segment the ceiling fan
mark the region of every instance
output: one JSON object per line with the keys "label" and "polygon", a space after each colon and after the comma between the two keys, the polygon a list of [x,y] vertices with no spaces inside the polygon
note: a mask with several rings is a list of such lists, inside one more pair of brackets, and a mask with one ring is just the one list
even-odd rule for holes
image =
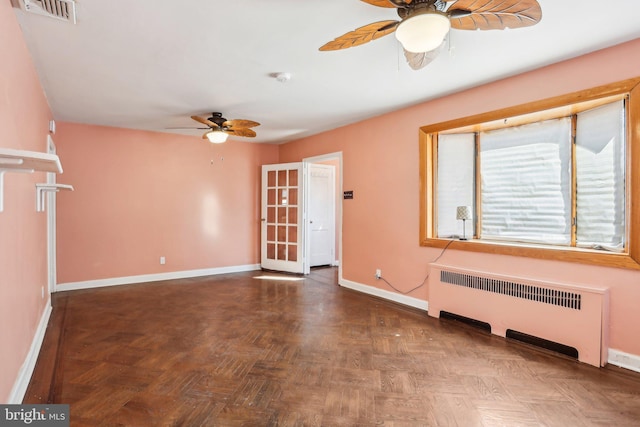
{"label": "ceiling fan", "polygon": [[506,28],[517,28],[535,25],[542,19],[542,13],[538,0],[360,0],[371,5],[386,8],[397,8],[397,13],[401,20],[389,20],[376,22],[347,33],[320,47],[320,51],[340,50],[364,44],[394,32],[402,45],[409,66],[415,70],[425,67],[437,56],[446,36],[451,28],[463,30],[502,30]]}
{"label": "ceiling fan", "polygon": [[229,135],[233,136],[248,137],[256,137],[256,132],[250,128],[255,127],[261,124],[252,120],[238,119],[228,120],[222,116],[222,113],[218,112],[213,112],[209,118],[204,118],[197,116],[191,116],[192,119],[207,126],[206,128],[197,128],[200,129],[210,129],[201,138],[206,139],[213,143],[222,143],[226,141]]}

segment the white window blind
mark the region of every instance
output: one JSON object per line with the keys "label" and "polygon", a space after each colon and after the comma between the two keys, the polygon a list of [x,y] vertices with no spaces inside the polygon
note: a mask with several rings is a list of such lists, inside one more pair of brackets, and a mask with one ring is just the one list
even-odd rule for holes
{"label": "white window blind", "polygon": [[624,249],[625,223],[625,126],[624,100],[578,114],[576,137],[577,214],[577,245],[582,247],[599,248],[620,251]]}
{"label": "white window blind", "polygon": [[[438,154],[436,190],[438,195],[437,212],[437,236],[443,238],[462,236],[463,230],[462,221],[456,220],[456,211],[458,206],[474,206],[475,180],[475,136],[472,132],[467,134],[439,135],[438,144]],[[469,237],[474,235],[474,221],[466,221],[466,235]]]}
{"label": "white window blind", "polygon": [[571,163],[571,119],[564,118],[480,133],[481,204],[482,214],[481,238],[552,244],[571,244]]}

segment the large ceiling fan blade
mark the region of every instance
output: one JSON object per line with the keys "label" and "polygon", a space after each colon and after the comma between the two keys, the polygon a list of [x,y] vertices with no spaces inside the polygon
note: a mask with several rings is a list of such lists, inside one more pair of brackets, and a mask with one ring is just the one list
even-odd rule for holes
{"label": "large ceiling fan blade", "polygon": [[389,0],[360,0],[371,5],[386,8],[395,8],[398,7]]}
{"label": "large ceiling fan blade", "polygon": [[241,128],[237,128],[239,129],[230,129],[225,132],[229,133],[229,134],[234,136],[247,137],[256,137],[256,132],[251,129]]}
{"label": "large ceiling fan blade", "polygon": [[241,119],[235,119],[227,121],[226,121],[221,125],[224,127],[229,127],[235,129],[233,130],[242,129],[246,129],[258,126],[261,124],[259,123],[254,121]]}
{"label": "large ceiling fan blade", "polygon": [[189,129],[194,130],[198,130],[211,129],[208,127],[166,127],[163,129],[170,130],[187,130]]}
{"label": "large ceiling fan blade", "polygon": [[[488,30],[525,27],[537,24],[542,19],[542,10],[537,0],[457,0],[448,10],[451,15],[451,22],[452,28],[464,30]],[[457,10],[467,11],[472,12],[466,16],[456,17],[453,12]]]}
{"label": "large ceiling fan blade", "polygon": [[430,51],[421,53],[416,53],[404,50],[405,57],[409,66],[414,70],[418,70],[423,68],[433,61],[439,54],[441,49],[444,44],[444,41],[439,47]]}
{"label": "large ceiling fan blade", "polygon": [[390,33],[394,32],[400,21],[388,20],[386,21],[380,21],[359,28],[353,31],[347,33],[320,47],[319,51],[339,50],[361,45],[377,39]]}
{"label": "large ceiling fan blade", "polygon": [[202,118],[198,116],[191,116],[192,119],[210,127],[211,128],[218,128],[218,125],[215,123],[207,119]]}

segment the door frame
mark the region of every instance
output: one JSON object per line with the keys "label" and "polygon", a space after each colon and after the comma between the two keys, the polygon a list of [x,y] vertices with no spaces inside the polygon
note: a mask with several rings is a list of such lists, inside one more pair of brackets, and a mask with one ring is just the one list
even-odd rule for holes
{"label": "door frame", "polygon": [[342,278],[342,259],[343,255],[342,234],[343,215],[342,202],[342,197],[339,197],[343,191],[343,153],[341,151],[301,159],[304,165],[304,181],[303,190],[304,196],[303,200],[304,206],[303,210],[304,214],[303,221],[303,237],[304,247],[303,251],[304,267],[304,274],[310,274],[310,263],[308,258],[310,253],[310,228],[307,215],[308,211],[310,171],[309,164],[316,163],[337,159],[339,163],[339,170],[338,191],[339,202],[336,201],[335,206],[337,220],[335,226],[337,231],[338,247],[338,262],[339,278]]}

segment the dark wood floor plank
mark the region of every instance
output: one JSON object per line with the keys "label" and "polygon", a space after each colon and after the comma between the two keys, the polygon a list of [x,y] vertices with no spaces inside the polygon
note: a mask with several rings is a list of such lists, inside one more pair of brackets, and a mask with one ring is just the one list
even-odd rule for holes
{"label": "dark wood floor plank", "polygon": [[335,268],[323,268],[298,281],[280,279],[257,279],[266,273],[252,272],[69,292],[53,295],[54,309],[25,403],[70,403],[72,426],[386,426],[567,426],[638,425],[640,418],[640,375],[617,368],[598,369],[545,351],[495,336],[454,321],[430,318],[424,312],[338,287]]}

